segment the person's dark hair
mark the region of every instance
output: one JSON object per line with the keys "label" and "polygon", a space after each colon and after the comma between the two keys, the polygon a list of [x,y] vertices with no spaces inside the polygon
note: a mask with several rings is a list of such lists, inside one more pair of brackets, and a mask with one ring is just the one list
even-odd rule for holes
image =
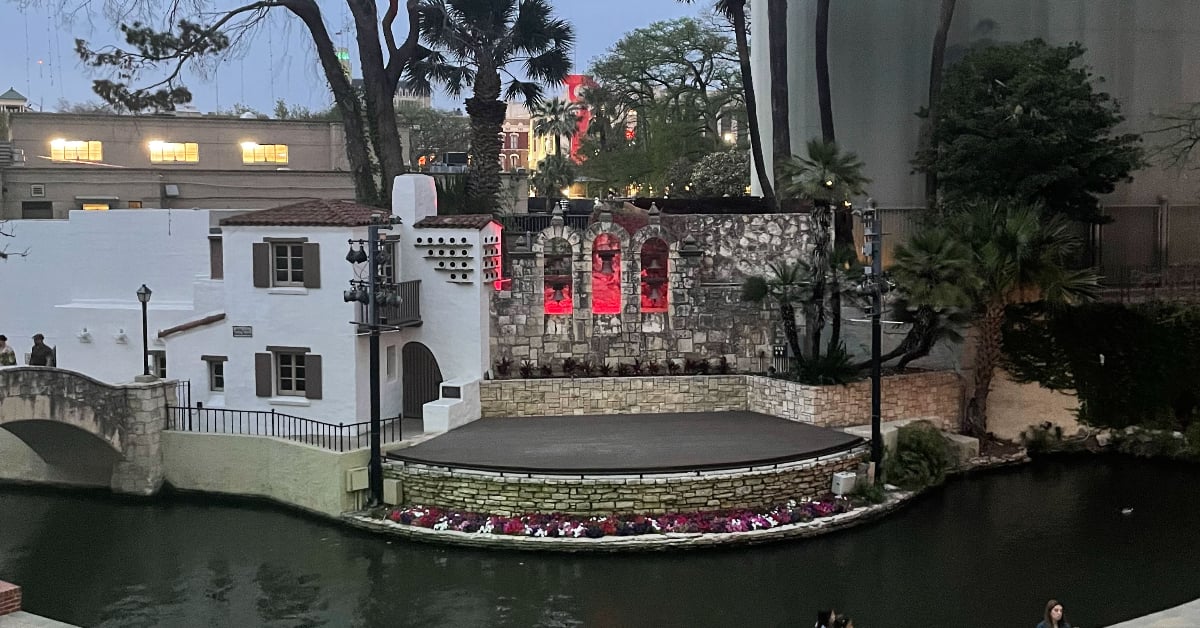
{"label": "person's dark hair", "polygon": [[37,341],[38,340],[44,340],[44,336],[40,333],[38,333],[33,336],[33,340]]}
{"label": "person's dark hair", "polygon": [[833,614],[833,610],[822,610],[817,612],[817,624],[818,628],[830,628],[831,618]]}
{"label": "person's dark hair", "polygon": [[1060,605],[1060,602],[1054,599],[1050,599],[1046,605],[1044,615],[1044,623],[1047,628],[1057,628],[1062,625],[1066,625],[1065,609],[1059,621],[1055,622],[1051,616],[1051,612],[1054,607]]}
{"label": "person's dark hair", "polygon": [[2,334],[0,334],[0,342],[7,342],[7,340],[8,340],[6,336]]}

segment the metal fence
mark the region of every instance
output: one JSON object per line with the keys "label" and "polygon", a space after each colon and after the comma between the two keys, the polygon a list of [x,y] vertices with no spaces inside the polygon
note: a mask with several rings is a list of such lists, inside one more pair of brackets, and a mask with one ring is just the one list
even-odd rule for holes
{"label": "metal fence", "polygon": [[[237,410],[218,408],[206,408],[199,402],[192,406],[168,406],[168,429],[193,433],[230,434],[278,438],[341,452],[356,450],[370,446],[370,421],[334,424],[290,415],[275,411]],[[400,442],[403,438],[401,416],[381,420],[380,431],[381,443]]]}
{"label": "metal fence", "polygon": [[[506,232],[511,234],[538,233],[550,226],[552,215],[547,213],[534,213],[532,214],[515,214],[499,216],[498,220],[503,226]],[[586,230],[590,222],[591,212],[584,214],[567,214],[563,216],[565,225],[577,230]]]}

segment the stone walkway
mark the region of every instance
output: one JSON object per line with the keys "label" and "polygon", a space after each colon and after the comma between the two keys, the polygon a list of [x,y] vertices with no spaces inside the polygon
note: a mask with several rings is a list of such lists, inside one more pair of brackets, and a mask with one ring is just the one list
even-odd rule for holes
{"label": "stone walkway", "polygon": [[0,628],[76,628],[74,625],[68,624],[22,611],[0,616]]}
{"label": "stone walkway", "polygon": [[1188,603],[1156,613],[1111,626],[1108,628],[1193,628],[1200,625],[1200,598]]}

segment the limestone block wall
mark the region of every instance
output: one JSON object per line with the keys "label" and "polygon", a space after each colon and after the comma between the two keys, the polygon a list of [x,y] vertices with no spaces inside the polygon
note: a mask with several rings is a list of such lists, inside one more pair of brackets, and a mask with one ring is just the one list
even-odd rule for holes
{"label": "limestone block wall", "polygon": [[811,499],[830,491],[833,472],[855,470],[865,458],[866,448],[860,448],[801,463],[739,470],[629,476],[563,476],[458,470],[412,464],[398,465],[383,474],[401,481],[404,505],[434,506],[447,509],[511,516],[537,512],[557,512],[578,515],[637,514],[667,514],[729,509],[772,507],[792,499],[800,500]]}
{"label": "limestone block wall", "polygon": [[[746,375],[748,410],[829,427],[869,424],[871,413],[871,385],[869,380],[857,381],[845,386],[807,386],[784,380]],[[889,376],[882,379],[881,417],[883,421],[906,419],[925,419],[947,430],[956,430],[961,411],[962,390],[958,376],[952,371],[931,371]]]}
{"label": "limestone block wall", "polygon": [[745,375],[714,375],[710,376],[671,376],[527,379],[484,381],[480,386],[482,417],[505,417],[722,411],[746,409]]}
{"label": "limestone block wall", "polygon": [[[523,362],[559,366],[566,357],[613,365],[638,359],[657,362],[726,358],[738,371],[765,371],[773,345],[783,342],[777,313],[766,305],[741,302],[739,289],[745,276],[763,274],[769,261],[802,258],[808,244],[808,214],[730,215],[648,215],[639,221],[603,219],[582,232],[558,222],[540,233],[529,234],[526,248],[514,249],[510,255],[511,282],[507,289],[495,292],[491,302],[491,353],[493,360],[511,359],[514,369]],[[592,242],[603,233],[615,237],[622,245],[620,264],[622,306],[620,314],[595,314],[591,313]],[[642,312],[640,308],[641,246],[656,237],[668,244],[667,312]],[[555,242],[565,242],[570,252],[572,312],[568,314],[545,314],[545,257]]]}

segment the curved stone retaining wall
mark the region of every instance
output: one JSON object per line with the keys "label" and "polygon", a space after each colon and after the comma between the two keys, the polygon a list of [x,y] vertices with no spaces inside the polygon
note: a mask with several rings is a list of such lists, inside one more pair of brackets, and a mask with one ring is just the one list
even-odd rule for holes
{"label": "curved stone retaining wall", "polygon": [[865,457],[866,447],[859,447],[852,450],[806,461],[766,466],[724,470],[627,475],[557,475],[496,472],[450,468],[410,463],[397,464],[384,473],[385,477],[400,479],[404,503],[489,514],[512,516],[536,512],[581,515],[634,514],[662,514],[745,508],[750,509],[774,506],[792,499],[810,499],[829,492],[834,472],[855,470]]}

